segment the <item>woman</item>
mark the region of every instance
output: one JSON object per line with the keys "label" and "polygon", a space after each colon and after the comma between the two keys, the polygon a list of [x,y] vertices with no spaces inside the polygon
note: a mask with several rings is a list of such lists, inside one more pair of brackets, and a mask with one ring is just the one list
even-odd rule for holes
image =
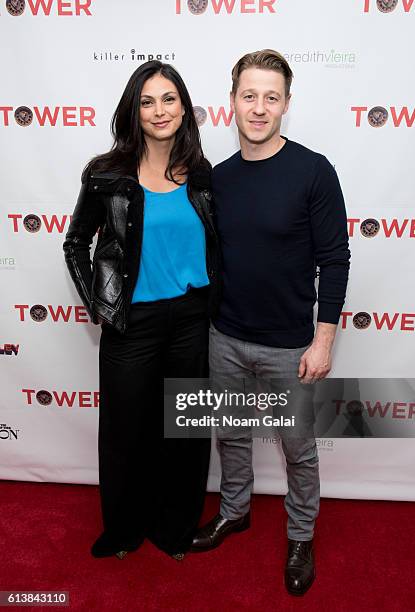
{"label": "woman", "polygon": [[[181,559],[191,543],[202,510],[209,462],[210,440],[163,439],[163,379],[207,376],[208,313],[214,310],[217,302],[216,275],[218,256],[216,235],[211,221],[209,184],[210,166],[204,156],[189,94],[180,76],[172,66],[153,60],[140,66],[130,78],[113,117],[111,126],[114,142],[110,151],[93,159],[84,170],[81,190],[64,245],[66,262],[77,289],[94,322],[102,324],[99,359],[100,385],[99,452],[100,493],[104,530],[90,550],[95,557],[120,556],[138,548],[145,537],[149,537],[158,547],[177,559]],[[90,246],[97,229],[99,233],[91,269]]]}

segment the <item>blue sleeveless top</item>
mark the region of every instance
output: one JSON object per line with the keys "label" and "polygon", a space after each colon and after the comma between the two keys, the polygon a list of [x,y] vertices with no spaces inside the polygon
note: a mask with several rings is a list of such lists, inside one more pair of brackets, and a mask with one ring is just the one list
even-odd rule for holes
{"label": "blue sleeveless top", "polygon": [[206,247],[204,226],[189,200],[187,194],[186,184],[166,193],[154,192],[144,188],[144,214],[143,237],[139,274],[131,303],[171,298],[185,294],[190,287],[198,288],[209,284],[206,268]]}

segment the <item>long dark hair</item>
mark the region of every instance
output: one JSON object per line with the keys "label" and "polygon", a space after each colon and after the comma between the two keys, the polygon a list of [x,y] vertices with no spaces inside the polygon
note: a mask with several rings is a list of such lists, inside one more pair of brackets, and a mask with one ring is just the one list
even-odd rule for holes
{"label": "long dark hair", "polygon": [[159,74],[173,82],[177,89],[185,112],[181,125],[175,135],[175,140],[165,174],[167,179],[178,184],[173,175],[173,170],[183,171],[189,174],[197,170],[204,160],[199,131],[189,93],[181,77],[172,65],[158,61],[149,61],[137,68],[131,76],[122,95],[111,121],[111,132],[114,138],[114,143],[109,151],[92,159],[84,169],[84,176],[90,172],[101,172],[110,171],[125,174],[136,177],[139,163],[148,150],[140,122],[140,99],[143,86],[146,81],[155,74]]}

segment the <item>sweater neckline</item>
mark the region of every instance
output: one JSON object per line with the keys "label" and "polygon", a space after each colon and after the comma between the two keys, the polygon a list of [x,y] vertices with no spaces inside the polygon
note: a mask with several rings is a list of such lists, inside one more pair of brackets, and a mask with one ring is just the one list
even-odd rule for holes
{"label": "sweater neckline", "polygon": [[241,161],[242,162],[247,165],[252,165],[265,164],[275,159],[280,156],[287,147],[290,140],[286,137],[281,135],[281,139],[282,137],[285,141],[285,144],[275,153],[271,156],[266,158],[255,160],[247,160],[242,157],[242,154],[240,149],[239,151],[239,157]]}

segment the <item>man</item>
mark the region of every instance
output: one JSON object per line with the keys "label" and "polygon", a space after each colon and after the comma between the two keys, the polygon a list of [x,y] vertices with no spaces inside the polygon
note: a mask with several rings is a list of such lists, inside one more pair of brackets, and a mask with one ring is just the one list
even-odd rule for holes
{"label": "man", "polygon": [[[302,388],[325,377],[331,369],[331,352],[337,325],[345,298],[350,258],[344,201],[336,173],[326,158],[280,135],[281,121],[289,106],[292,72],[284,57],[276,51],[266,50],[247,54],[238,61],[232,72],[231,108],[234,112],[241,150],[214,168],[212,182],[218,228],[223,254],[223,294],[221,306],[211,328],[210,363],[212,376],[277,377],[298,377]],[[318,456],[314,437],[292,439],[279,429],[287,465],[288,493],[284,501],[288,516],[288,553],[285,574],[286,588],[292,594],[304,594],[315,578],[313,546],[314,525],[319,509],[319,487]],[[249,508],[253,482],[252,459],[252,437],[241,431],[240,436],[222,437],[218,440],[222,471],[220,512],[194,538],[192,551],[204,551],[216,547],[231,533],[248,529],[250,521]],[[315,279],[317,265],[320,269],[319,279],[317,329],[313,323],[313,306],[316,300]]]}

